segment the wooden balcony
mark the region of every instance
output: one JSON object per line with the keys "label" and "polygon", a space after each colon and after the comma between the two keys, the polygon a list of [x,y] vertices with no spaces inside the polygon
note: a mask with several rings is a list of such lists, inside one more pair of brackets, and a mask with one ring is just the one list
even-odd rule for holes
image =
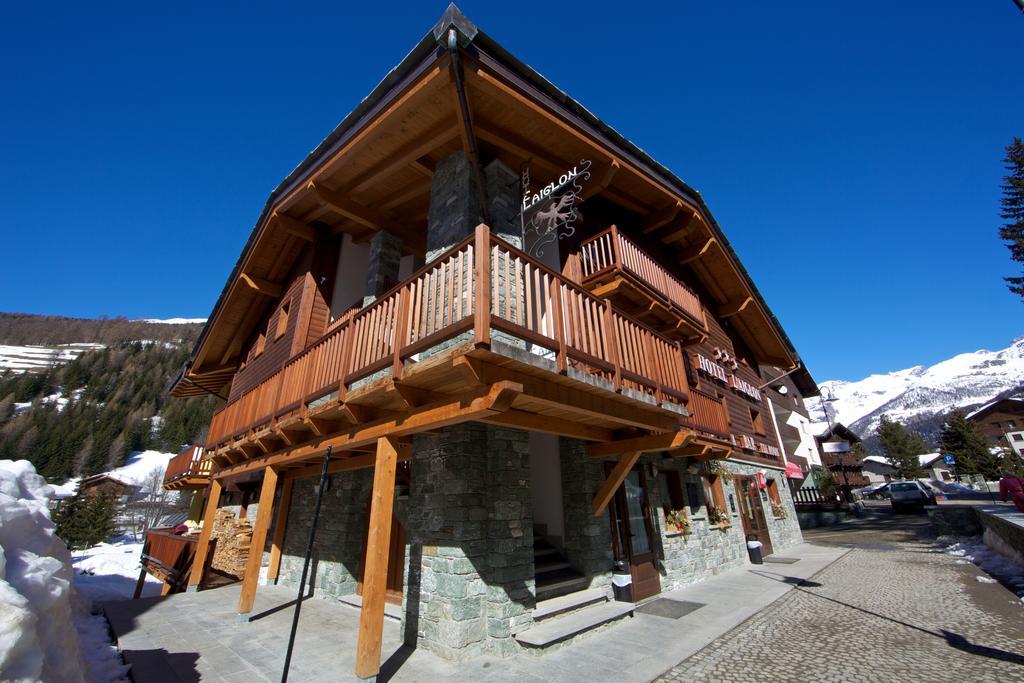
{"label": "wooden balcony", "polygon": [[694,401],[687,383],[681,343],[667,338],[490,233],[484,225],[471,235],[369,306],[333,324],[323,337],[287,362],[282,369],[214,414],[207,444],[217,467],[234,472],[248,469],[247,460],[268,463],[296,462],[329,442],[354,454],[373,449],[377,436],[415,434],[431,418],[431,429],[470,419],[599,441],[693,429],[708,437],[717,458],[728,452],[727,424],[722,403],[702,397]]}
{"label": "wooden balcony", "polygon": [[199,536],[176,535],[169,529],[153,529],[146,532],[146,538],[141,557],[142,566],[145,571],[158,578],[166,584],[165,592],[174,592],[184,589],[197,547]]}
{"label": "wooden balcony", "polygon": [[620,232],[616,226],[612,227],[582,243],[579,252],[580,279],[584,286],[598,296],[610,299],[615,305],[674,340],[700,341],[707,335],[707,326],[700,300],[694,292]]}
{"label": "wooden balcony", "polygon": [[205,488],[208,484],[211,471],[211,462],[205,449],[201,446],[193,446],[175,456],[169,461],[165,471],[163,487],[168,490],[191,489]]}

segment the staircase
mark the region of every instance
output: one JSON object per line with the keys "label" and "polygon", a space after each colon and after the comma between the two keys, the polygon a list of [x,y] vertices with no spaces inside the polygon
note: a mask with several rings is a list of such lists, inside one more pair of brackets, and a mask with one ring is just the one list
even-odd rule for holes
{"label": "staircase", "polygon": [[588,588],[589,579],[571,567],[562,553],[546,538],[544,527],[537,525],[534,529],[535,578],[537,602],[532,614],[534,622],[529,627],[513,634],[517,641],[528,649],[538,650],[550,647],[632,613],[636,605],[632,603],[610,601],[607,588]]}
{"label": "staircase", "polygon": [[533,537],[536,595],[537,603],[586,588],[590,582],[584,575],[572,568],[560,550],[547,540],[545,526],[535,524]]}

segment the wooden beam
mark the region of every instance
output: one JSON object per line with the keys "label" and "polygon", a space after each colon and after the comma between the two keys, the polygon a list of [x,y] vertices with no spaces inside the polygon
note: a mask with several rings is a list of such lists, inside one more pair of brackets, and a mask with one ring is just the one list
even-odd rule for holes
{"label": "wooden beam", "polygon": [[284,214],[274,212],[271,219],[283,230],[289,234],[309,242],[314,242],[316,235],[316,229],[313,227]]}
{"label": "wooden beam", "polygon": [[568,437],[590,441],[609,441],[614,438],[614,431],[604,427],[592,426],[566,420],[557,419],[544,415],[512,409],[507,412],[498,414],[487,418],[483,421],[488,423]]}
{"label": "wooden beam", "polygon": [[250,288],[259,294],[273,298],[279,298],[283,293],[283,286],[269,281],[243,272],[240,276],[240,280]]}
{"label": "wooden beam", "polygon": [[322,453],[329,444],[337,451],[349,450],[374,442],[382,436],[404,436],[474,420],[481,420],[491,415],[508,409],[513,401],[522,391],[522,385],[509,381],[501,381],[491,385],[470,390],[460,395],[449,397],[443,401],[369,424],[353,426],[337,433],[320,437],[303,446],[283,449],[277,453],[219,470],[213,475],[220,479],[271,466],[281,466],[301,462]]}
{"label": "wooden beam", "polygon": [[371,230],[380,230],[384,229],[394,232],[400,232],[400,228],[390,216],[363,205],[340,193],[330,190],[321,184],[310,182],[309,188],[313,195],[322,203],[343,216]]}
{"label": "wooden beam", "polygon": [[612,158],[605,166],[599,181],[584,188],[580,199],[584,201],[608,188],[617,173],[622,168],[617,159]]}
{"label": "wooden beam", "polygon": [[356,656],[355,675],[362,680],[376,677],[380,670],[381,645],[383,632],[384,610],[392,522],[397,461],[397,451],[392,438],[382,437],[377,440],[377,449],[370,509],[362,588],[362,605],[360,616]]}
{"label": "wooden beam", "polygon": [[384,161],[365,172],[348,184],[348,191],[353,194],[359,194],[368,188],[375,180],[389,176],[408,166],[418,166],[426,168],[419,163],[419,159],[433,152],[457,137],[459,133],[451,119],[447,119],[421,135],[414,136],[412,140],[388,155]]}
{"label": "wooden beam", "polygon": [[637,461],[643,453],[639,451],[622,454],[612,471],[601,485],[592,502],[593,515],[598,516],[603,513],[617,490]]}
{"label": "wooden beam", "polygon": [[[333,458],[328,465],[328,474],[334,474],[368,468],[373,466],[376,452],[360,454],[342,458]],[[299,465],[294,469],[288,470],[285,477],[289,479],[299,479],[320,475],[322,464],[318,463],[309,465]],[[412,459],[412,443],[402,441],[397,444],[399,461],[407,461]]]}
{"label": "wooden beam", "polygon": [[670,450],[683,447],[695,437],[694,431],[687,430],[683,431],[671,432],[648,435],[604,443],[588,445],[588,455],[592,457],[601,457],[636,451],[640,453],[655,451]]}
{"label": "wooden beam", "polygon": [[264,471],[264,476],[260,493],[256,522],[252,532],[252,536],[239,600],[238,611],[239,615],[245,615],[251,612],[254,602],[269,524],[272,517],[274,497],[279,474],[275,468],[267,467]]}
{"label": "wooden beam", "polygon": [[188,582],[188,591],[197,590],[202,579],[207,558],[214,521],[223,485],[219,480],[212,480],[210,484],[209,493],[207,497],[206,507],[203,517],[202,527]]}
{"label": "wooden beam", "polygon": [[740,300],[728,303],[718,308],[718,317],[725,318],[731,317],[738,314],[747,308],[753,301],[753,297],[748,295]]}
{"label": "wooden beam", "polygon": [[703,224],[699,211],[691,210],[688,216],[684,216],[681,220],[676,220],[678,227],[662,237],[662,241],[666,244],[671,244],[691,234]]}
{"label": "wooden beam", "polygon": [[657,230],[673,221],[683,208],[682,202],[676,201],[675,203],[651,214],[645,220],[642,229],[643,233],[647,234]]}
{"label": "wooden beam", "polygon": [[276,582],[279,575],[283,544],[285,537],[288,516],[290,508],[290,502],[294,480],[286,477],[282,483],[281,495],[274,524],[274,532],[271,543],[270,557],[267,575],[268,581],[272,580]]}
{"label": "wooden beam", "polygon": [[400,381],[394,381],[392,386],[396,392],[408,408],[413,408],[442,400],[444,395],[427,389],[416,387]]}
{"label": "wooden beam", "polygon": [[710,249],[717,241],[713,236],[701,244],[699,244],[681,253],[676,260],[677,263],[684,264],[697,260],[707,254]]}

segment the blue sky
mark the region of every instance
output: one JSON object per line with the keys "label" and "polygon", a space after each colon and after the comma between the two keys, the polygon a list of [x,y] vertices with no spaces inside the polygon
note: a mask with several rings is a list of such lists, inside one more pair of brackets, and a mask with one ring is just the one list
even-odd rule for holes
{"label": "blue sky", "polygon": [[[1015,272],[997,233],[1002,150],[1014,135],[1024,136],[1024,92],[1019,86],[1019,48],[1024,40],[1024,17],[1010,0],[968,2],[608,3],[459,3],[471,20],[701,192],[817,379],[856,379],[981,348],[1001,348],[1023,333],[1022,306],[1005,288],[1000,277]],[[409,50],[439,17],[446,3],[333,3],[294,5],[240,3],[5,5],[0,11],[0,70],[4,104],[0,108],[0,310],[81,316],[207,316],[269,192]]]}

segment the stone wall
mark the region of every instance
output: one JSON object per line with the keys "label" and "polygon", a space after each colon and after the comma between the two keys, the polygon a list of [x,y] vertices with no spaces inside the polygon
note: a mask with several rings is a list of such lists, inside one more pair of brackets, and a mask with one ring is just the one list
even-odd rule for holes
{"label": "stone wall", "polygon": [[[656,480],[650,482],[651,502],[658,529],[656,536],[656,548],[661,559],[662,591],[671,590],[707,579],[727,569],[742,565],[748,561],[741,521],[738,512],[728,505],[728,501],[735,501],[735,494],[731,480],[723,476],[723,487],[731,522],[730,526],[723,527],[708,522],[705,505],[701,503],[698,512],[690,512],[688,499],[688,516],[691,522],[690,534],[683,535],[667,528],[661,492]],[[679,471],[684,484],[688,479],[700,484],[700,473],[692,474],[686,470],[691,463],[688,459],[667,460],[651,453],[640,460],[645,464],[656,464],[659,469]]]}
{"label": "stone wall", "polygon": [[412,511],[407,527],[411,559],[406,583],[405,638],[445,658],[461,660],[484,654],[505,656],[519,649],[510,634],[530,623],[534,600],[532,532],[528,436],[526,432],[473,423],[450,428],[440,436],[422,436],[415,438],[409,506]]}
{"label": "stone wall", "polygon": [[[320,514],[308,585],[312,587],[314,594],[323,597],[339,597],[355,593],[367,521],[367,504],[372,485],[373,469],[331,474],[328,487],[325,491]],[[278,583],[298,587],[314,509],[319,476],[294,481]]]}
{"label": "stone wall", "polygon": [[610,587],[613,560],[611,530],[608,513],[595,517],[592,512],[592,500],[605,478],[603,462],[587,456],[586,442],[563,437],[559,441],[565,533],[564,549],[567,559],[571,565],[590,579],[590,587]]}

